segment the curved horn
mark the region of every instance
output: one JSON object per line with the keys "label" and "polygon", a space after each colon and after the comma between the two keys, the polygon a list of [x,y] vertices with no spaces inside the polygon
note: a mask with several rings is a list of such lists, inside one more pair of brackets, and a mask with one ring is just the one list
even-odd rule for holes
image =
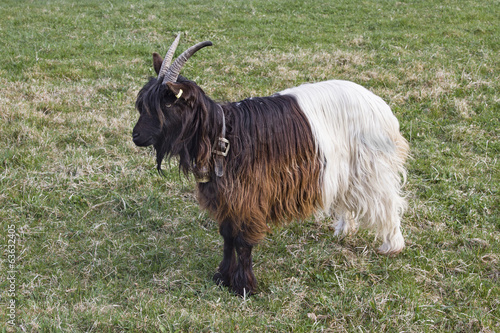
{"label": "curved horn", "polygon": [[163,61],[158,75],[158,79],[166,74],[167,71],[170,66],[172,60],[180,39],[180,33],[179,33],[167,52]]}
{"label": "curved horn", "polygon": [[183,66],[190,57],[199,50],[204,47],[214,45],[209,41],[204,41],[193,46],[188,49],[181,54],[168,69],[167,73],[166,73],[164,78],[163,83],[164,84],[168,82],[176,82],[179,74]]}

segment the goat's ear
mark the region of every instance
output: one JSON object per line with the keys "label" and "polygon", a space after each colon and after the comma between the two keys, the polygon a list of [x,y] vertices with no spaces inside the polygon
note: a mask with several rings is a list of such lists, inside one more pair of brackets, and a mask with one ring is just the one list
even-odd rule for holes
{"label": "goat's ear", "polygon": [[176,83],[169,82],[165,83],[172,92],[178,99],[182,99],[188,102],[193,100],[192,88],[189,86],[185,84],[176,82]]}
{"label": "goat's ear", "polygon": [[161,56],[157,53],[153,53],[153,63],[154,69],[157,75],[158,74],[159,74],[160,69],[163,62],[163,60]]}

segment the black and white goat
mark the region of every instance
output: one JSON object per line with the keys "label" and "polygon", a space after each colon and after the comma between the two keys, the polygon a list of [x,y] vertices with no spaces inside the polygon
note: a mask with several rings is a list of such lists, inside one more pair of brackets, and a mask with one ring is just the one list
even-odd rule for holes
{"label": "black and white goat", "polygon": [[197,190],[200,204],[219,223],[219,231],[224,239],[223,259],[214,278],[217,283],[228,286],[239,295],[250,294],[256,290],[256,281],[252,269],[251,248],[262,240],[270,226],[314,215],[328,214],[337,219],[335,234],[342,235],[359,226],[372,229],[383,241],[378,251],[383,254],[396,254],[404,248],[404,240],[400,228],[400,219],[407,205],[401,194],[402,181],[406,175],[404,164],[410,147],[400,133],[398,121],[384,101],[366,89],[352,82],[335,80],[303,85],[283,91],[268,97],[246,99],[240,102],[219,104],[210,99],[197,84],[179,76],[180,70],[190,56],[212,42],[199,43],[184,52],[170,65],[179,40],[179,35],[163,59],[156,53],[152,55],[158,78],[151,78],[138,94],[136,105],[140,115],[133,131],[133,141],[139,146],[153,145],[157,154],[157,166],[160,171],[163,158],[174,156],[179,159],[179,167],[186,174],[193,173],[198,181]]}

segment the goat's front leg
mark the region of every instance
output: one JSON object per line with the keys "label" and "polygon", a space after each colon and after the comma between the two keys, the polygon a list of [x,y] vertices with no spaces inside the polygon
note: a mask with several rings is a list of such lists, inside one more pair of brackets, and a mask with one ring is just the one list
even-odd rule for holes
{"label": "goat's front leg", "polygon": [[222,223],[219,228],[219,234],[223,237],[224,241],[223,259],[219,265],[218,272],[214,275],[213,279],[216,284],[228,287],[231,285],[231,277],[234,273],[236,266],[236,261],[234,239],[232,227],[232,222],[228,220]]}
{"label": "goat's front leg", "polygon": [[253,246],[249,244],[239,235],[235,238],[234,242],[237,254],[238,254],[238,261],[237,266],[231,278],[231,286],[233,291],[237,294],[241,296],[249,296],[255,291],[256,287],[256,279],[253,272],[252,261],[252,254],[251,254]]}

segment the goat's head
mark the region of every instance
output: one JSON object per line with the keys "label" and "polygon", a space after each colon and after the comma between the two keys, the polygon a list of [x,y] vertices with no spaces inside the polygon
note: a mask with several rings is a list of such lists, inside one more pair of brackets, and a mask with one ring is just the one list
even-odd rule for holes
{"label": "goat's head", "polygon": [[139,92],[136,103],[136,107],[139,112],[139,118],[133,130],[133,141],[138,146],[148,146],[153,145],[157,152],[157,161],[159,167],[165,154],[180,154],[174,148],[179,141],[186,141],[186,135],[193,135],[192,121],[196,115],[192,114],[199,111],[195,104],[205,93],[193,82],[179,75],[181,68],[193,54],[203,47],[213,45],[208,41],[196,44],[184,52],[171,64],[172,59],[179,40],[180,34],[169,49],[164,60],[157,53],[153,53],[153,64],[158,77],[152,78]]}

